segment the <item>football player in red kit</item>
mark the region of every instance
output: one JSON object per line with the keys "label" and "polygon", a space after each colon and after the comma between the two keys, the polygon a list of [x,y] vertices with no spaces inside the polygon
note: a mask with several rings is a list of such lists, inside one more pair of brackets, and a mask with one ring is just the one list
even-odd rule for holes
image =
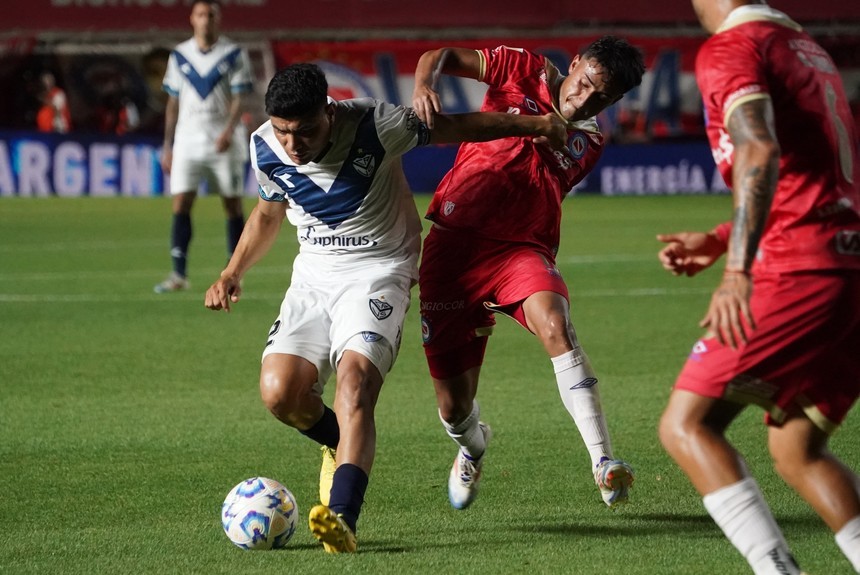
{"label": "football player in red kit", "polygon": [[413,108],[429,126],[442,107],[434,85],[440,73],[475,79],[489,85],[481,109],[526,115],[557,114],[568,122],[568,147],[555,151],[524,138],[509,138],[490,143],[461,145],[454,165],[437,188],[426,217],[434,223],[425,241],[419,277],[422,328],[426,356],[434,383],[441,422],[459,449],[449,476],[448,492],[451,505],[462,510],[475,500],[490,429],[481,419],[475,398],[487,340],[494,326],[494,312],[507,314],[538,337],[552,361],[562,401],[573,418],[589,451],[592,471],[605,503],[610,506],[626,501],[634,477],[630,465],[614,457],[598,391],[597,381],[571,323],[568,288],[556,267],[562,200],[596,164],[605,144],[594,116],[641,82],[644,69],[641,52],[623,40],[606,35],[571,60],[565,76],[546,57],[520,49],[501,46],[491,49],[442,48],[424,53],[417,66]]}
{"label": "football player in red kit", "polygon": [[841,423],[860,394],[860,192],[857,181],[857,135],[838,71],[827,53],[788,16],[754,0],[692,0],[701,24],[712,35],[697,54],[696,77],[704,99],[708,136],[717,165],[734,196],[734,218],[709,233],[686,232],[657,237],[668,244],[659,254],[664,267],[677,275],[693,275],[726,254],[725,271],[701,325],[709,330],[695,345],[677,381],[660,424],[661,441],[698,490],[710,515],[758,575],[801,573],[772,514],[742,458],[725,437],[725,429],[749,403],[765,408],[770,451],[779,475],[807,501],[836,535],[837,544],[860,573],[860,483],[856,474],[826,449],[829,436]]}

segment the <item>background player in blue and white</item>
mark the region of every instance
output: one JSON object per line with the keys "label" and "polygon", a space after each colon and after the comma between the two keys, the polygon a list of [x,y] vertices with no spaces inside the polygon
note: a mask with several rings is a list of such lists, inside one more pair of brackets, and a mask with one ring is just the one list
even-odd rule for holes
{"label": "background player in blue and white", "polygon": [[[312,64],[295,64],[278,72],[270,83],[264,100],[269,118],[251,137],[251,159],[259,184],[260,200],[250,215],[235,252],[221,276],[207,291],[205,301],[207,308],[228,310],[241,294],[241,277],[272,247],[285,217],[296,226],[300,249],[294,263],[291,282],[263,353],[260,381],[262,399],[275,416],[329,450],[336,448],[336,466],[329,491],[321,478],[321,503],[310,511],[310,528],[329,553],[356,551],[355,530],[375,453],[376,433],[373,411],[384,379],[397,357],[404,318],[410,303],[410,290],[416,281],[421,225],[399,158],[413,147],[430,143],[478,141],[511,136],[538,136],[560,149],[567,139],[564,123],[554,115],[524,116],[501,113],[478,113],[436,117],[432,133],[411,108],[369,99],[335,101],[327,97],[327,82],[320,68]],[[322,402],[323,385],[334,370],[337,382],[333,411]]]}
{"label": "background player in blue and white", "polygon": [[247,151],[247,134],[240,122],[244,95],[252,91],[249,59],[245,50],[220,34],[221,6],[217,0],[197,0],[192,4],[190,20],[194,32],[193,37],[177,45],[169,57],[162,88],[169,94],[166,108],[162,168],[169,175],[172,200],[171,254],[173,269],[169,276],[154,287],[157,293],[188,289],[187,270],[188,249],[192,236],[191,210],[200,184],[205,180],[209,194],[221,195],[226,217],[228,257],[233,253],[243,228],[242,198]]}

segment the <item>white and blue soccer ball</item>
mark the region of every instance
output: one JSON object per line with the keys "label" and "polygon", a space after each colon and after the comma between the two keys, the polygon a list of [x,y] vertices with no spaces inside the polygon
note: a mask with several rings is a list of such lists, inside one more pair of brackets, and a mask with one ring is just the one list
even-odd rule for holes
{"label": "white and blue soccer ball", "polygon": [[253,477],[238,484],[229,493],[223,502],[221,515],[223,528],[228,538],[238,547],[249,550],[266,550],[284,547],[294,534],[297,524],[298,506],[292,493],[282,484],[275,480],[263,477]]}

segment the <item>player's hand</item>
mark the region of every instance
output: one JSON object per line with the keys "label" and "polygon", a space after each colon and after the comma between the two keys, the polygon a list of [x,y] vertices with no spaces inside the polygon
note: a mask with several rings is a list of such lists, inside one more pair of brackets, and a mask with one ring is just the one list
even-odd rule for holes
{"label": "player's hand", "polygon": [[719,342],[736,350],[739,345],[747,343],[750,332],[755,329],[755,323],[750,310],[750,297],[752,293],[752,280],[748,274],[736,271],[726,271],[719,286],[712,296],[708,310],[705,316],[700,322],[700,326],[710,330]]}
{"label": "player's hand", "polygon": [[658,234],[656,239],[667,244],[657,255],[663,267],[674,275],[680,275],[693,276],[702,270],[712,265],[726,250],[726,246],[717,237],[712,234],[700,232],[682,232],[673,234]]}
{"label": "player's hand", "polygon": [[228,150],[230,147],[232,139],[232,133],[225,132],[225,133],[220,134],[215,143],[215,148],[217,153],[222,153]]}
{"label": "player's hand", "polygon": [[562,150],[567,148],[567,123],[554,113],[549,113],[542,117],[546,122],[546,127],[542,135],[533,138],[533,143],[547,145],[556,150]]}
{"label": "player's hand", "polygon": [[160,160],[161,167],[164,174],[169,175],[171,170],[172,160],[172,149],[166,146],[163,149],[162,154]]}
{"label": "player's hand", "polygon": [[428,128],[432,130],[434,126],[434,115],[442,112],[440,97],[437,92],[430,87],[416,85],[413,92],[412,101],[412,106],[421,121],[425,123]]}
{"label": "player's hand", "polygon": [[227,275],[221,277],[207,289],[205,296],[205,305],[208,309],[215,310],[223,310],[229,313],[231,303],[236,303],[239,301],[242,289],[241,288],[240,279],[232,275]]}

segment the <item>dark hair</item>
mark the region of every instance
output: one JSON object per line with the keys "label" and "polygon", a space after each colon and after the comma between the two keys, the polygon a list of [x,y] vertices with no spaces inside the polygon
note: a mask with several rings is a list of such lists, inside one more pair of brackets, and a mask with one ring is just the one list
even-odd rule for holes
{"label": "dark hair", "polygon": [[297,63],[286,67],[278,71],[270,81],[265,96],[265,110],[267,115],[283,118],[292,118],[303,117],[318,112],[327,102],[328,84],[324,73],[317,65],[309,63]]}
{"label": "dark hair", "polygon": [[218,8],[222,8],[220,0],[194,0],[191,5],[191,9],[198,4],[204,4],[212,6],[217,6]]}
{"label": "dark hair", "polygon": [[621,95],[640,84],[645,68],[641,51],[623,39],[608,35],[600,38],[591,43],[583,52],[582,57],[586,59],[595,59],[608,74],[608,84]]}

